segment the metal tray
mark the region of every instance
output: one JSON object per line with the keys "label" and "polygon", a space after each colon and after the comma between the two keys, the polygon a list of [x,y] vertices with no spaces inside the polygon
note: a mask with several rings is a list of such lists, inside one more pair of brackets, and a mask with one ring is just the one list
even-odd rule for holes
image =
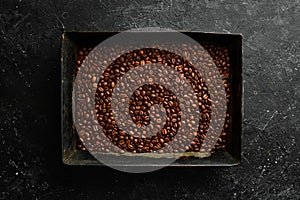
{"label": "metal tray", "polygon": [[[210,156],[203,158],[185,157],[178,159],[169,166],[231,166],[239,164],[241,160],[241,146],[243,105],[242,102],[243,91],[242,82],[242,36],[238,34],[208,33],[198,32],[180,32],[185,34],[198,42],[202,45],[209,45],[211,44],[225,47],[229,50],[231,69],[231,96],[229,109],[230,119],[229,131],[227,137],[227,146],[226,151],[219,151],[213,152]],[[64,32],[62,35],[61,60],[61,104],[62,130],[62,159],[64,164],[71,165],[97,165],[102,166],[104,165],[97,160],[87,151],[83,151],[76,148],[76,143],[77,133],[73,123],[72,112],[72,95],[73,83],[76,76],[76,53],[79,48],[85,46],[93,47],[103,41],[107,38],[120,32]],[[119,165],[132,165],[132,163],[126,163],[125,159],[116,164]],[[112,155],[107,155],[103,152],[103,156],[114,156]],[[160,164],[155,164],[155,160],[152,166],[157,166]]]}

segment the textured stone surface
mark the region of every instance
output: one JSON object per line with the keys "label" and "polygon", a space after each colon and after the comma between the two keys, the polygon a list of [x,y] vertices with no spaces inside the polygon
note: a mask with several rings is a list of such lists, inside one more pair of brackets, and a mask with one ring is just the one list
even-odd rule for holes
{"label": "textured stone surface", "polygon": [[[300,187],[297,183],[300,178],[300,101],[300,0],[282,1],[250,1],[242,0],[238,4],[222,0],[210,1],[199,1],[194,0],[183,2],[173,0],[165,1],[124,1],[120,4],[116,1],[26,1],[22,0],[14,1],[2,0],[0,6],[0,90],[1,94],[0,137],[0,199],[117,199],[121,196],[127,199],[300,199]],[[79,30],[116,31],[145,26],[156,26],[167,27],[178,30],[183,30],[242,33],[244,37],[243,56],[244,99],[243,140],[242,164],[236,167],[226,168],[169,168],[147,174],[129,174],[118,172],[108,168],[88,167],[69,167],[61,164],[60,119],[60,37],[63,30]]]}

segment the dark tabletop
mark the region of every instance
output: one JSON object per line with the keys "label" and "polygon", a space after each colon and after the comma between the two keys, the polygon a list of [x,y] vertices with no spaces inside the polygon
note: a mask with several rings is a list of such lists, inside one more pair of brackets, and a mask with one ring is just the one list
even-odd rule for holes
{"label": "dark tabletop", "polygon": [[[77,1],[21,0],[17,1],[1,0],[0,5],[0,54],[1,118],[0,141],[1,148],[0,161],[0,199],[122,199],[160,199],[300,199],[300,166],[300,108],[300,2],[295,0],[287,1],[242,1],[233,4],[223,0],[209,1],[199,1],[194,0],[182,2],[176,0],[136,1],[93,1],[83,0]],[[168,27],[177,30],[242,33],[244,37],[243,42],[244,115],[243,121],[242,164],[236,167],[167,168],[147,174],[129,174],[116,171],[106,167],[72,167],[63,165],[61,160],[60,87],[60,51],[61,35],[64,30],[71,31],[118,31],[147,26]]]}

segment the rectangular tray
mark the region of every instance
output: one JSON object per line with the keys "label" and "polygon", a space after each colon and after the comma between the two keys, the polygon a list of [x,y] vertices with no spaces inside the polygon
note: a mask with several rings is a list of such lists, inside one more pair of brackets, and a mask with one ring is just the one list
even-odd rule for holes
{"label": "rectangular tray", "polygon": [[[230,101],[232,106],[229,107],[230,117],[230,130],[227,136],[227,151],[215,151],[211,156],[203,158],[186,157],[178,159],[169,166],[230,166],[239,164],[241,159],[241,147],[242,125],[242,96],[243,92],[242,81],[242,36],[239,34],[207,33],[199,32],[180,32],[185,34],[198,42],[202,45],[208,45],[212,44],[218,46],[223,46],[227,48],[229,52],[231,69],[231,97]],[[85,46],[94,47],[106,39],[118,33],[119,32],[64,32],[62,35],[61,60],[61,68],[62,72],[61,77],[61,94],[62,140],[62,157],[63,163],[70,165],[104,165],[98,161],[89,153],[76,148],[76,143],[77,133],[73,123],[72,112],[72,93],[73,85],[76,75],[76,53],[79,48]],[[136,165],[133,163],[127,163],[123,161],[122,163],[118,163],[117,165]],[[157,166],[154,161],[153,166]]]}

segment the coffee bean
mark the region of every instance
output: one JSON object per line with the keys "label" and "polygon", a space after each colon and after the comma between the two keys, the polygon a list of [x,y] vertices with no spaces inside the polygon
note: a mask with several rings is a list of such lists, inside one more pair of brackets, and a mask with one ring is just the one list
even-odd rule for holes
{"label": "coffee bean", "polygon": [[[181,121],[181,117],[180,102],[176,101],[176,96],[161,85],[153,83],[145,87],[141,87],[136,94],[137,99],[132,98],[130,104],[130,114],[134,122],[139,126],[146,126],[150,124],[151,119],[148,114],[149,108],[155,104],[164,105],[169,117],[166,122],[165,127],[160,130],[155,137],[150,140],[147,138],[139,138],[133,137],[134,130],[129,131],[131,136],[119,129],[115,121],[112,117],[110,103],[113,90],[121,76],[131,69],[149,63],[154,63],[158,62],[171,67],[178,71],[183,79],[175,78],[174,83],[190,83],[197,95],[198,105],[190,104],[191,108],[198,106],[201,111],[200,124],[197,133],[193,134],[195,138],[192,142],[188,150],[195,151],[205,151],[206,147],[201,146],[207,132],[211,118],[210,114],[211,110],[210,95],[204,79],[199,74],[192,64],[187,61],[176,54],[157,49],[141,49],[123,55],[114,61],[103,61],[104,65],[111,63],[100,77],[97,87],[97,92],[95,97],[95,103],[96,115],[103,132],[113,143],[125,150],[135,153],[140,152],[145,152],[160,151],[162,146],[166,146],[174,137],[181,123],[186,123]],[[227,104],[230,104],[231,89],[230,70],[230,58],[228,49],[211,45],[206,45],[205,48],[210,54],[223,77],[224,85],[226,92]],[[227,147],[226,139],[229,131],[230,117],[229,109],[227,111],[226,120],[221,135],[215,148],[219,150],[223,150]],[[76,68],[78,72],[82,63],[92,48],[80,48],[78,52]],[[94,100],[84,94],[79,94],[78,101],[86,99],[88,103]],[[78,114],[87,118],[92,117],[92,113],[82,113],[85,109],[79,107],[78,110],[82,109]],[[95,139],[104,151],[106,145],[101,139]],[[77,148],[81,149],[85,148],[79,138],[77,141]],[[197,126],[195,119],[189,122],[188,126],[192,127]],[[97,81],[95,76],[88,75],[87,78],[93,82]],[[213,66],[212,62],[206,61],[204,56],[203,63],[207,62],[207,66]],[[160,75],[162,79],[169,75],[162,71]],[[83,141],[93,141],[90,135]],[[186,51],[194,52],[193,47]],[[126,102],[125,97],[120,101]],[[89,129],[98,130],[91,126]],[[173,148],[174,153],[179,151]],[[160,123],[159,119],[155,122]],[[187,147],[181,147],[183,150]]]}

